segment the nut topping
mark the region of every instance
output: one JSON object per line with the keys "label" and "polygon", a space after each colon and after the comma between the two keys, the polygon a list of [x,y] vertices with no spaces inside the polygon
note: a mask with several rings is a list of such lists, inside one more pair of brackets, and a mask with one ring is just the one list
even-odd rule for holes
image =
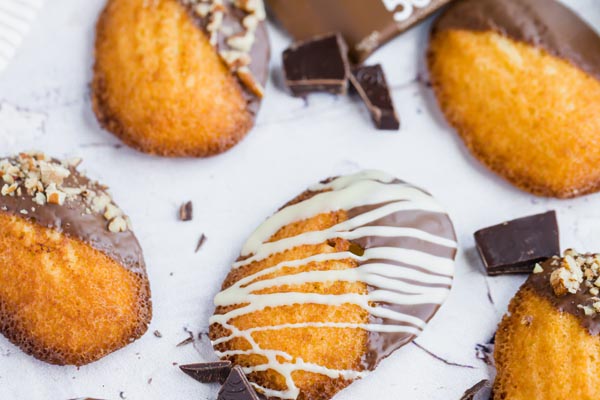
{"label": "nut topping", "polygon": [[[84,185],[80,185],[73,173],[82,160],[78,158],[62,161],[52,159],[40,152],[21,153],[16,157],[0,159],[0,196],[27,196],[36,204],[40,206],[52,205],[59,206],[66,206],[70,201],[81,200],[86,207],[86,213],[91,214],[92,211],[104,216],[108,223],[106,228],[112,232],[122,232],[128,229],[129,224],[121,209],[116,206],[104,187],[95,182],[91,181]],[[22,210],[21,214],[28,215],[28,210]],[[70,185],[65,185],[68,180]]]}

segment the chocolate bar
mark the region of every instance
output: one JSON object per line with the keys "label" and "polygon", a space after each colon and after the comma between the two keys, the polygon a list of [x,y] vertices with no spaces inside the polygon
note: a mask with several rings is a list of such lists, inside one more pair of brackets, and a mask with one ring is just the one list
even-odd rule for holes
{"label": "chocolate bar", "polygon": [[304,40],[330,32],[340,32],[350,47],[350,54],[354,62],[361,63],[375,50],[388,41],[416,24],[452,0],[292,0],[266,0],[271,13],[289,34],[297,40]]}

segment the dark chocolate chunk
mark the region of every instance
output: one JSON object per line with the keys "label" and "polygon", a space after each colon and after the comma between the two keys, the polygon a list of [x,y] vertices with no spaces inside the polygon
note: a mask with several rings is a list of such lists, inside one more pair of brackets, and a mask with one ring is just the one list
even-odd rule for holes
{"label": "dark chocolate chunk", "polygon": [[415,1],[393,0],[267,0],[271,13],[296,40],[306,40],[312,37],[332,32],[340,32],[350,47],[350,54],[355,62],[359,63],[366,59],[374,50],[428,16],[451,0]]}
{"label": "dark chocolate chunk", "polygon": [[482,380],[475,385],[464,393],[460,400],[487,400],[491,399],[492,395],[492,388],[488,380]]}
{"label": "dark chocolate chunk", "polygon": [[370,66],[356,66],[351,69],[350,80],[353,86],[367,106],[376,127],[383,130],[398,130],[400,126],[400,122],[395,110],[384,73],[380,64]]}
{"label": "dark chocolate chunk", "polygon": [[218,362],[201,363],[184,365],[180,366],[180,369],[189,376],[202,383],[211,383],[218,382],[222,384],[225,382],[232,369],[232,365],[230,361],[216,361]]}
{"label": "dark chocolate chunk", "polygon": [[558,226],[554,210],[545,213],[517,219],[477,231],[474,236],[478,250],[486,268],[488,275],[493,275],[517,273],[531,273],[536,263],[547,259],[560,253]]}
{"label": "dark chocolate chunk", "polygon": [[250,384],[240,366],[234,366],[218,394],[217,400],[260,400],[254,389]]}
{"label": "dark chocolate chunk", "polygon": [[333,34],[325,36],[317,37],[310,40],[295,43],[283,53],[283,66],[286,84],[294,96],[305,96],[310,93],[317,92],[327,92],[335,94],[345,94],[347,90],[348,71],[349,67],[347,56],[347,47],[340,34]]}
{"label": "dark chocolate chunk", "polygon": [[191,201],[187,201],[189,202],[184,203],[180,206],[179,213],[179,219],[182,221],[188,221],[192,220],[193,216],[193,206]]}

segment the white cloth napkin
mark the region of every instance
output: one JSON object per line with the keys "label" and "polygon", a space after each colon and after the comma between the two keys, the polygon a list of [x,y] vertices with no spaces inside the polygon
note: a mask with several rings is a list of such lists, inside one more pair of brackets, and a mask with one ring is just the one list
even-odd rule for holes
{"label": "white cloth napkin", "polygon": [[6,67],[29,30],[44,1],[45,0],[0,0],[0,73]]}

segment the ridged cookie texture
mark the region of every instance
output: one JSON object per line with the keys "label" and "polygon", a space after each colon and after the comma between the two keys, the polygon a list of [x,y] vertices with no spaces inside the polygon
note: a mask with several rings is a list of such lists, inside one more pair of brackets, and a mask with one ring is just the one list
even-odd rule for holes
{"label": "ridged cookie texture", "polygon": [[600,256],[593,254],[579,254],[568,249],[563,257],[554,257],[539,265],[511,301],[508,312],[499,325],[495,341],[495,359],[497,374],[494,386],[494,400],[565,399],[580,399],[585,400],[598,399],[600,395],[599,377],[600,373],[600,305],[599,290],[596,284],[600,276]]}
{"label": "ridged cookie texture", "polygon": [[83,365],[96,360],[128,344],[145,333],[152,314],[149,285],[141,248],[130,227],[129,220],[112,200],[105,187],[79,173],[76,168],[79,161],[59,161],[40,153],[22,153],[14,157],[0,158],[0,332],[25,352],[43,361],[54,364]]}
{"label": "ridged cookie texture", "polygon": [[265,13],[262,0],[243,2],[228,0],[109,0],[98,21],[96,32],[94,78],[92,84],[93,108],[101,125],[119,137],[127,144],[144,152],[165,156],[178,157],[192,156],[203,157],[221,153],[239,142],[253,126],[268,76],[269,44],[265,23]]}
{"label": "ridged cookie texture", "polygon": [[250,237],[215,299],[216,309],[210,320],[210,338],[218,356],[241,366],[256,389],[271,399],[329,399],[339,391],[375,368],[381,360],[420,334],[447,296],[452,284],[457,243],[452,223],[443,208],[426,192],[380,171],[365,171],[357,174],[329,179],[310,188],[266,220]]}
{"label": "ridged cookie texture", "polygon": [[433,25],[428,52],[428,66],[433,87],[441,109],[452,126],[457,130],[467,147],[481,162],[519,188],[538,195],[564,198],[590,193],[600,189],[600,51],[600,36],[575,13],[555,0],[459,0],[452,3]]}

